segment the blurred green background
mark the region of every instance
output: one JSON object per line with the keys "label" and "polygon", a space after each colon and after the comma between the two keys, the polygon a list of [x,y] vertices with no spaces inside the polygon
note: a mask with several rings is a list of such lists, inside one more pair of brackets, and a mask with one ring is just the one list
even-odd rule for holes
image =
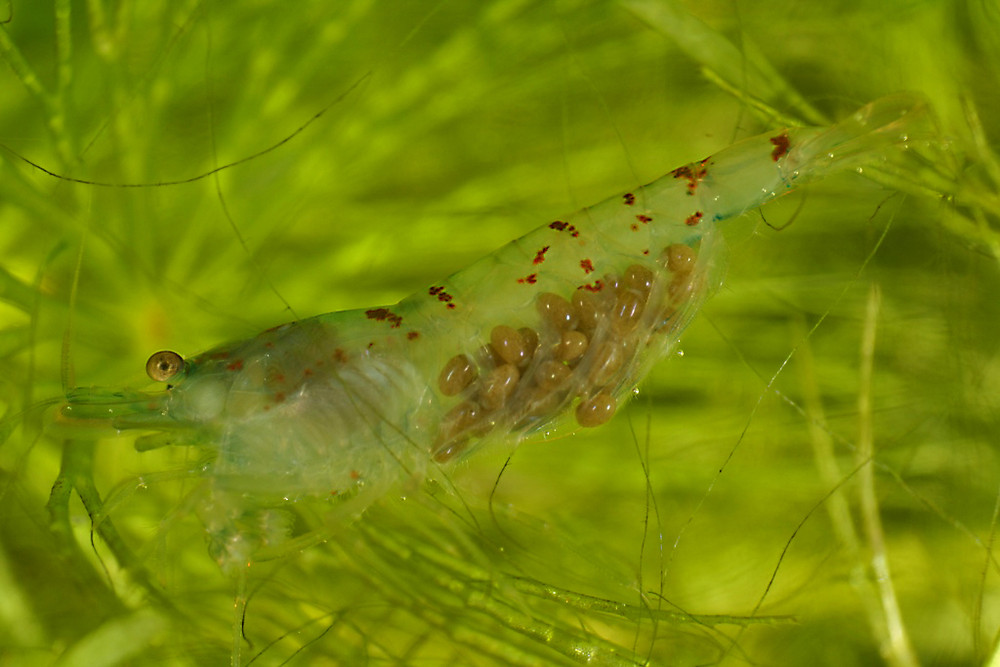
{"label": "blurred green background", "polygon": [[[6,151],[0,166],[0,475],[0,664],[225,664],[233,654],[235,584],[212,562],[196,515],[195,453],[172,449],[137,453],[128,437],[53,427],[52,403],[70,386],[145,386],[144,360],[158,348],[190,354],[289,320],[334,310],[394,302],[550,219],[631,188],[740,139],[782,125],[758,109],[804,125],[833,121],[880,96],[904,89],[925,94],[939,116],[953,169],[966,191],[953,200],[897,195],[855,174],[837,175],[768,206],[760,213],[726,223],[729,277],[684,338],[683,355],[660,364],[631,405],[604,428],[546,443],[525,443],[508,462],[487,455],[422,484],[408,479],[353,525],[331,529],[323,543],[250,568],[240,653],[242,663],[375,665],[730,664],[989,664],[1000,625],[1000,569],[993,552],[1000,469],[998,459],[1000,280],[996,254],[996,166],[988,147],[1000,128],[1000,10],[985,0],[802,3],[717,1],[265,2],[58,1],[1,4],[0,144],[53,172],[86,181],[122,185],[182,181],[247,157],[238,165],[192,183],[134,188],[88,185],[50,177]],[[102,499],[88,509],[66,488],[49,495],[62,465],[65,479]],[[862,351],[864,331],[876,334],[871,354]]]}

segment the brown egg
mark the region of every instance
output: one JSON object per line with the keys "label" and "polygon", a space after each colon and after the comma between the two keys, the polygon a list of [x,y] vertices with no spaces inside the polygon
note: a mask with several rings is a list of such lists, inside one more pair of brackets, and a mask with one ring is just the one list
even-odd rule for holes
{"label": "brown egg", "polygon": [[593,293],[582,290],[578,290],[573,293],[572,302],[573,308],[578,321],[578,328],[585,332],[591,332],[597,328],[600,316],[603,311],[603,305],[600,298]]}
{"label": "brown egg", "polygon": [[612,318],[612,326],[618,333],[625,333],[632,330],[638,323],[644,310],[646,299],[632,290],[623,290],[618,296],[611,314]]}
{"label": "brown egg", "polygon": [[576,420],[582,426],[588,428],[599,426],[610,420],[616,409],[616,400],[608,391],[602,390],[595,395],[580,402],[576,410]]}
{"label": "brown egg", "polygon": [[684,244],[673,244],[665,248],[661,256],[661,260],[665,260],[667,268],[672,272],[676,274],[688,274],[693,270],[697,255],[694,249]]}
{"label": "brown egg", "polygon": [[641,294],[648,295],[652,288],[654,280],[654,275],[651,270],[641,265],[635,264],[627,267],[624,277],[624,286]]}
{"label": "brown egg", "polygon": [[562,361],[569,362],[579,359],[586,352],[589,342],[587,336],[578,331],[567,331],[562,334],[560,342],[557,346],[555,352],[556,358]]}
{"label": "brown egg", "polygon": [[525,350],[525,354],[520,365],[521,368],[525,367],[533,359],[539,345],[539,337],[537,332],[533,329],[529,327],[523,327],[518,330],[524,342]]}
{"label": "brown egg", "polygon": [[518,369],[512,364],[504,364],[494,369],[483,378],[479,394],[479,399],[483,407],[488,411],[494,411],[503,407],[507,400],[516,388],[520,375]]}
{"label": "brown egg", "polygon": [[439,428],[439,440],[447,441],[459,436],[467,434],[482,419],[482,409],[478,404],[472,401],[463,401],[449,410],[442,419]]}
{"label": "brown egg", "polygon": [[520,364],[523,360],[526,354],[526,346],[523,337],[518,331],[507,325],[498,325],[491,330],[490,341],[491,345],[501,360],[509,364]]}
{"label": "brown egg", "polygon": [[538,295],[536,303],[536,307],[544,323],[559,331],[573,329],[577,323],[577,317],[574,309],[566,299],[554,293],[545,292]]}
{"label": "brown egg", "polygon": [[445,396],[456,396],[470,385],[477,375],[477,370],[475,366],[467,355],[461,354],[453,357],[446,363],[440,374],[438,381],[438,387]]}
{"label": "brown egg", "polygon": [[572,370],[563,363],[556,361],[549,360],[541,363],[535,372],[534,379],[539,388],[546,390],[553,390],[561,386],[572,374]]}

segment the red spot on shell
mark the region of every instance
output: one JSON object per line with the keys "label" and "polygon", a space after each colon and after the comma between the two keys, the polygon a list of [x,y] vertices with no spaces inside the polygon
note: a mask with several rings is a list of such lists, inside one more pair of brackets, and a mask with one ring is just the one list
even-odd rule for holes
{"label": "red spot on shell", "polygon": [[236,360],[226,365],[226,369],[230,371],[240,371],[243,367],[243,360]]}
{"label": "red spot on shell", "polygon": [[431,286],[428,291],[429,295],[437,298],[438,301],[446,304],[448,309],[454,309],[455,305],[453,302],[454,297],[446,291],[444,286]]}
{"label": "red spot on shell", "polygon": [[774,148],[771,154],[772,160],[776,162],[788,153],[790,145],[790,140],[787,131],[769,139]]}
{"label": "red spot on shell", "polygon": [[701,220],[703,216],[703,211],[696,211],[695,213],[687,217],[684,223],[689,226],[694,226],[698,224]]}
{"label": "red spot on shell", "polygon": [[635,202],[635,197],[633,193],[625,193],[623,197],[625,205],[632,206]]}
{"label": "red spot on shell", "polygon": [[687,189],[688,189],[687,195],[692,195],[696,192],[697,187],[707,174],[707,165],[709,157],[701,161],[680,167],[671,172],[675,179],[684,179],[688,181]]}
{"label": "red spot on shell", "polygon": [[273,349],[274,348],[274,344],[272,341],[268,341],[264,343],[264,347],[269,349]]}
{"label": "red spot on shell", "polygon": [[593,264],[591,260],[586,258],[580,261],[580,266],[587,275],[595,270]]}
{"label": "red spot on shell", "polygon": [[564,221],[555,221],[549,224],[549,228],[559,231],[564,231],[570,233],[571,236],[575,238],[579,236],[579,232],[576,227]]}
{"label": "red spot on shell", "polygon": [[596,293],[601,291],[604,287],[603,281],[597,279],[594,283],[581,285],[578,289]]}
{"label": "red spot on shell", "polygon": [[307,377],[313,375],[313,372],[311,368],[305,368],[303,372],[303,376]]}
{"label": "red spot on shell", "polygon": [[543,246],[537,253],[533,260],[533,264],[536,265],[540,264],[544,261],[546,252],[549,250],[550,246]]}
{"label": "red spot on shell", "polygon": [[274,402],[277,403],[281,403],[285,401],[286,395],[282,392],[278,392],[274,394]]}
{"label": "red spot on shell", "polygon": [[636,216],[636,219],[640,221],[641,223],[646,224],[647,224],[653,220],[652,217],[645,215],[641,214]]}
{"label": "red spot on shell", "polygon": [[340,363],[347,363],[347,356],[344,350],[340,348],[336,348],[332,356],[333,360]]}
{"label": "red spot on shell", "polygon": [[441,301],[446,302],[451,301],[453,297],[449,294],[445,290],[444,286],[431,286],[428,291],[429,295],[437,297]]}
{"label": "red spot on shell", "polygon": [[635,223],[632,223],[630,226],[631,231],[636,232],[639,230],[639,225]]}
{"label": "red spot on shell", "polygon": [[388,308],[378,308],[365,311],[365,314],[369,319],[377,321],[390,323],[391,328],[399,328],[402,322],[402,317],[393,313]]}
{"label": "red spot on shell", "polygon": [[285,382],[285,378],[284,374],[278,373],[273,376],[272,380],[275,382],[279,383],[283,383]]}
{"label": "red spot on shell", "polygon": [[351,470],[349,474],[352,480],[356,480],[360,479],[361,475],[360,474],[357,470]]}
{"label": "red spot on shell", "polygon": [[419,336],[420,334],[416,331],[409,331],[407,334],[407,339],[413,341],[411,340],[416,340]]}
{"label": "red spot on shell", "polygon": [[533,273],[523,277],[517,279],[518,284],[537,284],[538,273]]}

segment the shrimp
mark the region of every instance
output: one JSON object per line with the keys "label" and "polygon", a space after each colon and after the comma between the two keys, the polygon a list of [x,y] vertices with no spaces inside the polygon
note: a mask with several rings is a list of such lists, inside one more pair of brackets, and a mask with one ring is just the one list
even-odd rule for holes
{"label": "shrimp", "polygon": [[245,505],[272,506],[310,497],[337,497],[356,514],[402,475],[418,475],[430,465],[454,465],[476,451],[493,446],[513,447],[527,438],[598,426],[609,421],[650,368],[676,349],[682,333],[722,277],[718,223],[742,214],[828,172],[881,162],[889,147],[910,148],[927,119],[926,106],[917,97],[898,95],[875,102],[830,128],[787,128],[742,141],[707,158],[679,167],[654,181],[543,225],[450,277],[393,305],[331,313],[274,327],[249,340],[229,343],[187,359],[171,351],[157,352],[146,365],[151,379],[167,383],[165,391],[152,393],[91,388],[72,389],[58,415],[63,424],[103,423],[115,429],[149,431],[135,442],[138,449],[190,444],[208,453],[201,471],[213,497],[201,510],[217,561],[226,569],[252,561],[275,536],[266,531],[238,532]]}

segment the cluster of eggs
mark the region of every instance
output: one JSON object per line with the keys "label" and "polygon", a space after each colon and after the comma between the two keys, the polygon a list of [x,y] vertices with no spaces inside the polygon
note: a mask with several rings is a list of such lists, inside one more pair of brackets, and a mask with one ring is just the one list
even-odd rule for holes
{"label": "cluster of eggs", "polygon": [[[617,396],[631,375],[630,369],[652,335],[662,328],[693,290],[696,250],[685,244],[671,244],[659,255],[656,271],[639,263],[628,266],[620,275],[610,274],[586,288],[577,288],[568,298],[552,292],[540,292],[535,299],[535,326],[495,325],[490,332],[489,339],[472,355],[460,353],[447,360],[439,375],[437,387],[442,395],[458,400],[441,419],[434,451],[435,460],[448,461],[464,451],[473,438],[481,438],[502,424],[514,429],[550,421],[571,402],[576,401],[575,419],[581,427],[596,427],[610,420],[618,406]],[[669,282],[660,278],[666,269],[670,276]]]}

